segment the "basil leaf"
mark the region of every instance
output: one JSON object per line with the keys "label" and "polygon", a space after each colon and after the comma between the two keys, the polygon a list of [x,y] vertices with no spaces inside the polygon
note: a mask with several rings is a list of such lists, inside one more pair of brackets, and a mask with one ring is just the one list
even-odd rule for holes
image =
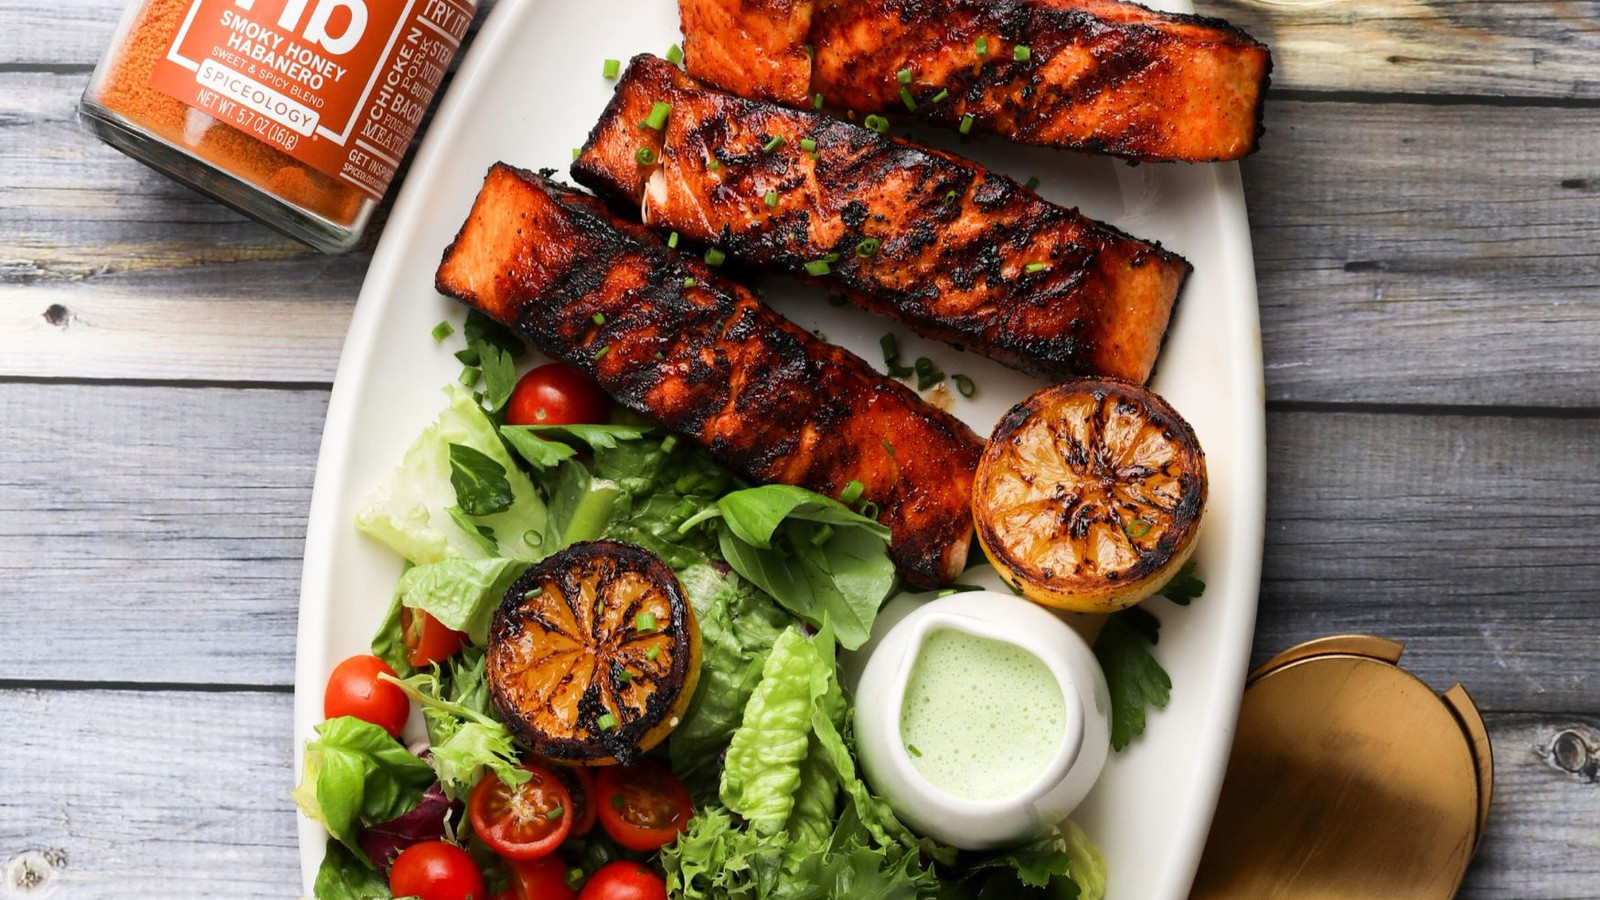
{"label": "basil leaf", "polygon": [[325,855],[314,882],[313,891],[316,900],[392,900],[393,896],[384,875],[367,865],[335,840],[329,840]]}
{"label": "basil leaf", "polygon": [[451,443],[449,447],[450,479],[460,507],[467,515],[486,517],[509,509],[514,499],[512,489],[503,466],[482,452],[466,445]]}
{"label": "basil leaf", "polygon": [[416,806],[425,788],[435,780],[433,770],[380,727],[350,716],[329,719],[316,727],[316,738],[306,743],[302,781],[293,794],[294,800],[308,817],[323,824],[331,835],[364,859],[356,840],[362,825],[392,820]]}

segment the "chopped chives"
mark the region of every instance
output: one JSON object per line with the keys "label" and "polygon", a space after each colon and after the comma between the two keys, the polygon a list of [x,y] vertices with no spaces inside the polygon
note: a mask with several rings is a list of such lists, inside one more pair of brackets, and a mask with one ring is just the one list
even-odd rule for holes
{"label": "chopped chives", "polygon": [[697,283],[695,278],[691,277],[687,277],[683,279],[683,287],[694,287]]}
{"label": "chopped chives", "polygon": [[658,645],[654,645],[646,649],[645,656],[647,660],[654,661],[658,656],[660,652],[660,648]]}
{"label": "chopped chives", "polygon": [[659,131],[663,129],[672,109],[672,104],[666,102],[658,101],[653,104],[651,111],[645,119],[645,125],[651,129]]}
{"label": "chopped chives", "polygon": [[763,145],[763,152],[770,155],[786,143],[785,139],[780,135],[771,138],[767,143]]}
{"label": "chopped chives", "polygon": [[827,261],[819,259],[807,262],[804,267],[806,272],[810,275],[816,277],[824,276],[830,273],[831,267]]}
{"label": "chopped chives", "polygon": [[880,239],[869,237],[860,241],[855,248],[855,252],[857,256],[864,259],[872,257],[877,253],[881,246]]}
{"label": "chopped chives", "polygon": [[1131,538],[1136,539],[1147,535],[1151,528],[1151,523],[1143,519],[1134,519],[1124,524],[1124,531]]}
{"label": "chopped chives", "polygon": [[865,127],[879,134],[886,134],[889,128],[889,121],[881,115],[873,114],[867,116],[863,123]]}
{"label": "chopped chives", "polygon": [[633,677],[632,673],[626,669],[621,669],[616,676],[616,680],[623,683],[630,683]]}
{"label": "chopped chives", "polygon": [[708,265],[715,266],[720,266],[725,262],[726,256],[724,252],[717,248],[713,247],[708,248],[704,256],[704,260]]}
{"label": "chopped chives", "polygon": [[892,365],[898,361],[899,356],[899,352],[895,335],[891,332],[883,335],[880,339],[880,346],[887,364]]}
{"label": "chopped chives", "polygon": [[977,55],[985,57],[988,53],[988,42],[986,36],[980,36],[975,43],[975,50]]}
{"label": "chopped chives", "polygon": [[885,451],[892,457],[896,455],[894,446],[886,439],[881,440],[881,444]]}
{"label": "chopped chives", "polygon": [[636,616],[635,625],[636,631],[643,633],[651,633],[655,631],[657,627],[657,621],[653,612],[647,611],[642,611]]}
{"label": "chopped chives", "polygon": [[864,487],[863,483],[857,480],[851,480],[841,492],[838,498],[840,502],[848,505],[852,505],[860,499],[864,492]]}
{"label": "chopped chives", "polygon": [[975,119],[972,114],[965,114],[960,121],[959,132],[964,135],[969,134],[972,128]]}
{"label": "chopped chives", "polygon": [[1036,177],[1030,177],[1024,184],[1025,188],[1029,190],[1035,190],[1040,184],[1040,179]]}
{"label": "chopped chives", "polygon": [[815,151],[817,148],[817,142],[811,138],[803,138],[800,142],[800,147],[806,151]]}
{"label": "chopped chives", "polygon": [[572,160],[576,161],[580,158],[581,154],[581,148],[575,147],[572,150]]}
{"label": "chopped chives", "polygon": [[542,593],[542,588],[537,587],[523,593],[522,598],[524,600],[530,600],[538,596]]}
{"label": "chopped chives", "polygon": [[914,757],[920,758],[923,755],[921,751],[913,745],[909,743],[905,745],[908,753]]}
{"label": "chopped chives", "polygon": [[866,501],[857,512],[862,516],[866,518],[876,520],[879,514],[878,506],[873,501]]}
{"label": "chopped chives", "polygon": [[607,731],[613,730],[617,728],[619,724],[619,720],[615,714],[608,712],[599,717],[596,721],[596,725],[602,730]]}
{"label": "chopped chives", "polygon": [[602,312],[598,312],[591,318],[595,325],[603,325],[606,321],[606,316]]}
{"label": "chopped chives", "polygon": [[914,363],[914,371],[920,376],[924,376],[932,374],[934,370],[933,361],[927,357],[919,357]]}
{"label": "chopped chives", "polygon": [[677,44],[673,44],[666,53],[666,59],[673,64],[678,64],[682,63],[684,56],[682,48]]}
{"label": "chopped chives", "polygon": [[769,191],[764,196],[764,202],[767,207],[772,208],[777,207],[779,200],[779,194],[775,191]]}
{"label": "chopped chives", "polygon": [[942,89],[930,99],[930,103],[941,103],[949,97],[949,93],[948,89]]}
{"label": "chopped chives", "polygon": [[1018,62],[1027,62],[1031,60],[1031,47],[1024,45],[1016,45],[1014,49],[1014,60]]}
{"label": "chopped chives", "polygon": [[824,94],[819,93],[815,93],[812,98],[812,104],[814,109],[821,110],[825,104]]}
{"label": "chopped chives", "polygon": [[943,202],[946,207],[952,207],[956,206],[959,200],[959,195],[957,191],[952,189],[947,193],[943,199]]}
{"label": "chopped chives", "polygon": [[720,170],[721,165],[718,159],[714,156],[708,156],[707,161],[707,169],[714,172]]}
{"label": "chopped chives", "polygon": [[804,45],[804,51],[809,59],[815,60],[815,49],[813,45],[808,43]]}
{"label": "chopped chives", "polygon": [[913,79],[913,70],[908,67],[898,71],[896,75],[898,82],[903,85],[911,83]]}
{"label": "chopped chives", "polygon": [[621,61],[616,59],[606,59],[603,64],[602,74],[604,78],[611,79],[617,78],[620,73],[621,67]]}
{"label": "chopped chives", "polygon": [[965,374],[957,374],[952,377],[959,393],[966,398],[971,398],[975,395],[976,389],[975,381]]}
{"label": "chopped chives", "polygon": [[[664,360],[665,358],[663,353],[659,350],[654,352],[654,358],[657,360]],[[686,280],[692,281],[692,279],[688,279]]]}
{"label": "chopped chives", "polygon": [[594,353],[594,359],[597,361],[605,356],[609,351],[609,345],[603,345]]}
{"label": "chopped chives", "polygon": [[817,340],[827,342],[827,335],[819,329],[812,331]]}
{"label": "chopped chives", "polygon": [[899,92],[901,100],[906,106],[908,111],[914,112],[917,108],[916,102],[907,87],[901,86]]}
{"label": "chopped chives", "polygon": [[442,321],[432,329],[431,334],[435,342],[441,342],[453,334],[455,329],[448,321]]}
{"label": "chopped chives", "polygon": [[676,249],[679,243],[680,237],[678,232],[674,231],[670,233],[667,241],[667,245],[669,248]]}
{"label": "chopped chives", "polygon": [[560,819],[565,812],[564,807],[558,805],[545,813],[544,816],[547,820],[554,821]]}
{"label": "chopped chives", "polygon": [[656,154],[650,147],[640,147],[636,152],[635,157],[637,162],[641,165],[649,166],[654,164],[656,160]]}
{"label": "chopped chives", "polygon": [[841,256],[838,252],[831,252],[824,257],[823,260],[831,265],[836,263],[840,260]]}
{"label": "chopped chives", "polygon": [[457,380],[465,387],[470,388],[475,387],[479,380],[481,374],[481,370],[472,366],[466,366]]}
{"label": "chopped chives", "polygon": [[1027,264],[1024,268],[1026,272],[1030,274],[1037,273],[1048,268],[1046,263],[1035,262]]}

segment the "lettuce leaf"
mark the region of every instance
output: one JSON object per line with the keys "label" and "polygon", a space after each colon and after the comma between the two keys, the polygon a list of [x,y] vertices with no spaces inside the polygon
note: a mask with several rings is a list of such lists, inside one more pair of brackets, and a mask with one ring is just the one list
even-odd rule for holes
{"label": "lettuce leaf", "polygon": [[[466,529],[463,524],[490,530],[500,556],[530,560],[540,558],[547,513],[529,478],[514,464],[490,420],[472,394],[455,384],[445,389],[450,404],[408,449],[400,466],[388,475],[366,499],[356,517],[357,527],[390,547],[411,562],[420,565],[455,557],[476,558],[494,555],[480,536]],[[468,515],[452,481],[452,445],[469,450],[497,465],[509,489],[510,503],[503,511],[481,516]],[[482,508],[496,508],[496,502]]]}
{"label": "lettuce leaf", "polygon": [[466,633],[472,645],[485,646],[492,618],[512,583],[526,571],[529,565],[526,561],[500,558],[474,559],[453,558],[411,568],[402,575],[397,587],[397,599],[401,606],[425,611],[447,627]]}
{"label": "lettuce leaf", "polygon": [[362,826],[392,820],[412,809],[435,779],[433,770],[380,727],[349,716],[329,719],[316,727],[316,737],[305,745],[302,781],[293,794],[294,801],[308,817],[324,825],[331,835],[365,861],[357,839]]}
{"label": "lettuce leaf", "polygon": [[750,828],[761,835],[782,832],[793,810],[801,773],[801,763],[807,754],[814,711],[832,683],[831,660],[823,660],[816,642],[793,627],[777,638],[763,667],[762,678],[745,707],[741,725],[733,735],[726,754],[720,789],[722,804],[748,821]]}
{"label": "lettuce leaf", "polygon": [[701,631],[702,665],[696,693],[681,722],[667,743],[673,770],[700,803],[717,796],[721,754],[741,722],[745,706],[761,678],[763,666],[771,648],[791,619],[745,580],[707,564],[694,564],[678,573]]}
{"label": "lettuce leaf", "polygon": [[410,698],[421,706],[430,739],[429,761],[447,795],[453,799],[463,799],[486,769],[492,769],[505,783],[520,784],[530,776],[519,767],[519,752],[506,725],[493,714],[485,677],[486,656],[482,650],[467,649],[441,667],[403,679],[392,679]]}
{"label": "lettuce leaf", "polygon": [[890,529],[823,495],[789,485],[768,485],[728,493],[683,524],[684,532],[706,521],[716,522],[719,550],[728,563],[796,616],[818,628],[830,622],[840,646],[857,650],[870,636],[872,621],[895,586],[896,572],[887,552]]}

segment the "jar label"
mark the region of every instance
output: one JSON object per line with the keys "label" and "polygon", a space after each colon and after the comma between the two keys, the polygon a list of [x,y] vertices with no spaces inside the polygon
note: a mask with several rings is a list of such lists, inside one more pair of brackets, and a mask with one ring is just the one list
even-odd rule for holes
{"label": "jar label", "polygon": [[193,0],[167,54],[155,66],[150,85],[191,107],[275,147],[303,163],[380,199],[393,177],[474,15],[474,5],[466,0]]}

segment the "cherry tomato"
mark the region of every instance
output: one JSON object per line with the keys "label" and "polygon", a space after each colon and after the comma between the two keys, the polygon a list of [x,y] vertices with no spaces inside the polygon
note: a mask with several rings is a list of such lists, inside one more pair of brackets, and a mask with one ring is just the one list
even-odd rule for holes
{"label": "cherry tomato", "polygon": [[521,785],[507,785],[492,771],[485,774],[472,791],[468,805],[469,814],[475,831],[492,850],[509,859],[533,859],[550,854],[569,834],[573,821],[572,803],[566,789],[558,778],[544,766],[529,764],[520,767],[531,776]]}
{"label": "cherry tomato", "polygon": [[519,380],[506,406],[506,423],[513,425],[547,425],[604,424],[609,420],[610,402],[606,395],[592,379],[574,367],[561,363],[550,363],[534,368]]}
{"label": "cherry tomato", "polygon": [[328,718],[352,716],[383,728],[398,740],[410,713],[409,700],[398,686],[378,679],[380,674],[395,675],[393,669],[377,657],[369,655],[357,655],[344,660],[332,671],[324,695],[324,715]]}
{"label": "cherry tomato", "polygon": [[596,777],[596,806],[602,827],[617,843],[630,850],[646,852],[655,850],[675,839],[687,826],[692,814],[692,803],[688,792],[666,766],[649,759],[633,766],[614,766],[600,769]]}
{"label": "cherry tomato", "polygon": [[463,849],[443,841],[429,841],[412,845],[398,855],[389,873],[389,887],[396,897],[416,897],[422,900],[487,900],[488,895],[483,877],[477,865]]}
{"label": "cherry tomato", "polygon": [[421,668],[440,662],[452,656],[462,648],[466,638],[464,633],[448,628],[427,612],[402,606],[401,625],[403,637],[407,650],[407,661],[414,667]]}
{"label": "cherry tomato", "polygon": [[553,853],[540,858],[531,860],[506,860],[511,882],[510,893],[518,900],[572,900],[577,895],[566,879],[569,866],[559,855]]}
{"label": "cherry tomato", "polygon": [[589,833],[596,821],[597,813],[594,801],[595,793],[595,780],[589,768],[581,766],[554,766],[550,769],[562,782],[567,789],[573,810],[573,824],[569,837],[577,837]]}
{"label": "cherry tomato", "polygon": [[618,861],[607,864],[594,873],[583,886],[576,900],[668,900],[664,880],[650,868],[636,862]]}

